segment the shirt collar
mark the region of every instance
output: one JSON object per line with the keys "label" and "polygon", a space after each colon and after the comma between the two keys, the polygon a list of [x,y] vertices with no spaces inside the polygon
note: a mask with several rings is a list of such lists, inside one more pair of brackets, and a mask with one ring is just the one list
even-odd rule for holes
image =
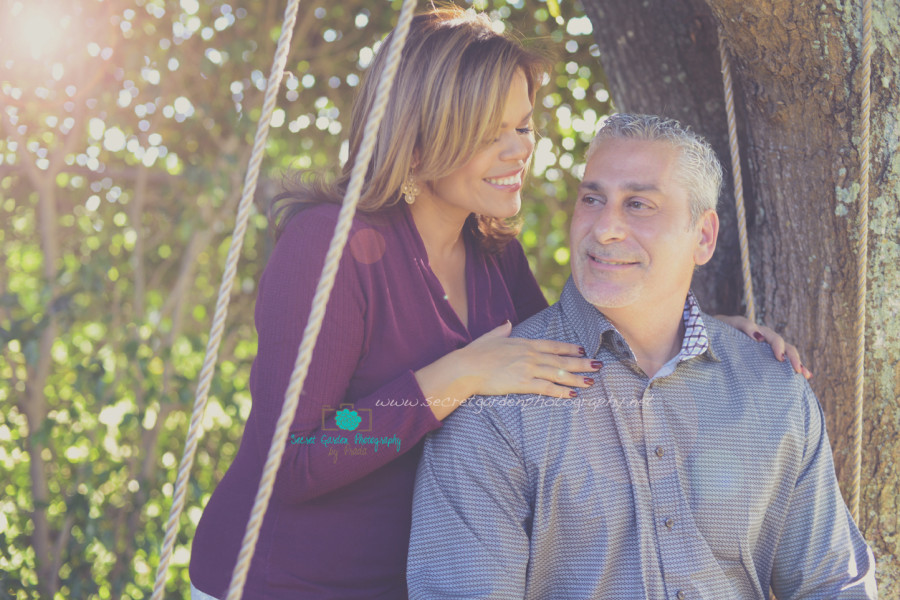
{"label": "shirt collar", "polygon": [[711,357],[717,359],[712,353],[708,334],[699,304],[693,292],[689,291],[684,305],[682,317],[685,327],[685,331],[679,356],[679,362],[698,356],[708,352]]}
{"label": "shirt collar", "polygon": [[[563,313],[575,332],[577,338],[586,351],[589,357],[595,357],[604,341],[616,352],[634,359],[634,355],[623,337],[601,311],[587,301],[578,290],[570,275],[560,296],[560,303]],[[677,357],[678,363],[705,354],[714,360],[718,360],[710,347],[709,338],[700,307],[693,293],[689,292],[686,298],[682,316],[685,328],[681,349]]]}
{"label": "shirt collar", "polygon": [[616,336],[621,337],[606,317],[594,306],[585,299],[575,285],[572,277],[570,275],[560,296],[560,305],[565,316],[574,330],[575,334],[581,345],[586,351],[589,358],[595,357],[600,348],[605,333],[609,331],[614,332]]}

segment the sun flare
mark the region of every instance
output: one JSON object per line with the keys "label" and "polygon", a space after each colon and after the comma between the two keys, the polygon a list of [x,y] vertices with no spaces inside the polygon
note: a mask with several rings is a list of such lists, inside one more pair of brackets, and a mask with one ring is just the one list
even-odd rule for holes
{"label": "sun flare", "polygon": [[57,56],[63,42],[70,33],[67,31],[71,22],[71,16],[56,3],[43,1],[33,2],[23,2],[19,1],[11,4],[8,18],[2,20],[3,37],[11,42],[8,47],[4,44],[9,50],[18,49],[18,54],[28,56],[34,60],[48,60]]}

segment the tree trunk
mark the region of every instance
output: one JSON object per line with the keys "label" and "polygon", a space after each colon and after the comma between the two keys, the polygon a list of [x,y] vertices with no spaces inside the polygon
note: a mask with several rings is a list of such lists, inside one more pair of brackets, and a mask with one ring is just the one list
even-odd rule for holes
{"label": "tree trunk", "polygon": [[[858,3],[827,0],[799,5],[778,0],[643,0],[582,0],[590,20],[618,110],[661,114],[682,120],[711,141],[725,166],[730,165],[721,75],[717,47],[717,27],[721,27],[731,55],[744,178],[751,259],[758,317],[799,347],[806,365],[816,374],[811,383],[826,412],[837,472],[846,498],[849,490],[850,423],[853,405],[856,232],[859,203],[860,61],[861,14]],[[900,115],[895,109],[900,103],[900,14],[893,2],[875,0],[873,37],[869,252],[866,345],[866,368],[860,527],[876,553],[881,598],[900,597],[900,554],[897,531],[900,508],[900,294]],[[723,224],[716,260],[696,277],[695,289],[708,312],[737,312],[742,292],[732,194],[730,189],[719,202]]]}

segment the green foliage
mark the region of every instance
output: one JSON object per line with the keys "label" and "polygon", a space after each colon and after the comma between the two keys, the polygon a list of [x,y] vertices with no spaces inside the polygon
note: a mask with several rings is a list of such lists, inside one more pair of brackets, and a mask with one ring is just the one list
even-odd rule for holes
{"label": "green foliage", "polygon": [[[0,596],[12,598],[146,598],[152,586],[161,542],[238,199],[281,18],[282,2],[199,0],[72,0],[44,10],[42,3],[8,2],[0,11],[0,37],[6,50],[0,64],[0,309],[0,465],[4,474],[0,508]],[[217,369],[169,581],[169,598],[185,592],[190,539],[204,504],[234,457],[250,404],[248,380],[256,343],[252,320],[255,285],[271,246],[263,203],[279,190],[282,174],[296,168],[338,169],[353,93],[377,43],[394,23],[398,7],[353,0],[303,4],[267,150],[256,208],[247,235]],[[532,176],[525,197],[523,242],[550,300],[555,299],[567,276],[567,216],[586,142],[609,105],[587,20],[570,1],[561,2],[557,19],[541,1],[480,0],[474,4],[514,28],[526,41],[555,52],[556,70],[540,94],[534,117],[539,138]]]}

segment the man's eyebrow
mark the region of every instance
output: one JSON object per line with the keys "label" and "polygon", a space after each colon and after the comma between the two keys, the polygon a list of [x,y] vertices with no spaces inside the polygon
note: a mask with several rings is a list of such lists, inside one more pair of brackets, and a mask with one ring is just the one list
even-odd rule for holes
{"label": "man's eyebrow", "polygon": [[630,191],[634,191],[638,192],[649,191],[659,192],[660,190],[655,183],[626,182],[622,187]]}
{"label": "man's eyebrow", "polygon": [[[533,114],[534,110],[534,108],[532,108],[519,122],[519,123],[523,123],[530,120]],[[507,127],[509,124],[506,122],[502,122],[500,127]]]}
{"label": "man's eyebrow", "polygon": [[[660,192],[660,189],[653,183],[625,182],[621,187],[626,190],[634,192],[644,192],[648,191],[655,192]],[[604,192],[605,188],[603,185],[597,182],[589,181],[584,181],[579,185],[579,189],[582,189],[597,192]]]}

